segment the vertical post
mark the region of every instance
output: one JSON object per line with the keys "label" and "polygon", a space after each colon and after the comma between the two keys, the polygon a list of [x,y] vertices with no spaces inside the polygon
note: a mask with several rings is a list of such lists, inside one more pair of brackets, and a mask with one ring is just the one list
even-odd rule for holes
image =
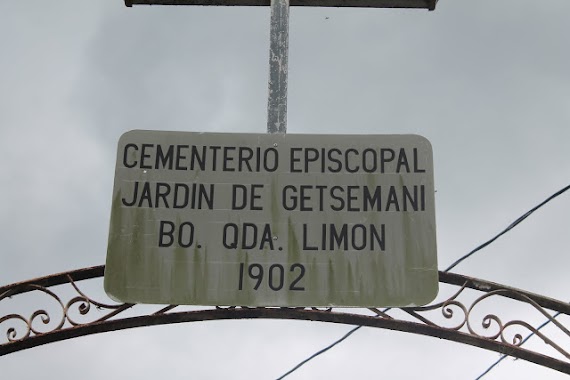
{"label": "vertical post", "polygon": [[287,93],[288,71],[288,54],[289,32],[289,0],[271,0],[270,42],[269,63],[269,83],[267,133],[280,133],[285,134],[287,127]]}

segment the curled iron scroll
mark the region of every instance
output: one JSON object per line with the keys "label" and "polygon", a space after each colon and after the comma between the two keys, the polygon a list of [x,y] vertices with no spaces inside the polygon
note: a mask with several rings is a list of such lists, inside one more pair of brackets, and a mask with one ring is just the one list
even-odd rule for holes
{"label": "curled iron scroll", "polygon": [[[8,301],[27,293],[34,298],[34,305],[41,305],[49,301],[51,307],[39,307],[27,312],[10,311],[4,315],[0,314],[0,356],[44,344],[96,333],[143,326],[220,319],[258,318],[293,319],[338,323],[376,327],[432,336],[477,346],[527,360],[570,374],[570,355],[559,341],[542,333],[534,323],[524,318],[508,319],[500,316],[501,310],[484,311],[482,318],[475,317],[475,312],[484,306],[482,302],[500,299],[526,304],[543,319],[547,318],[557,330],[557,334],[570,337],[570,331],[552,315],[556,313],[570,315],[570,304],[503,285],[450,273],[440,272],[440,283],[451,289],[451,295],[424,307],[381,309],[375,308],[350,310],[333,308],[249,308],[237,306],[216,306],[198,309],[175,305],[157,306],[157,310],[149,313],[147,308],[141,310],[135,305],[96,300],[82,291],[79,281],[101,281],[105,267],[99,266],[44,277],[20,283],[0,287],[0,307]],[[522,346],[525,335],[534,334],[544,342],[544,348],[553,347],[561,357],[553,357],[545,351],[532,351]]]}

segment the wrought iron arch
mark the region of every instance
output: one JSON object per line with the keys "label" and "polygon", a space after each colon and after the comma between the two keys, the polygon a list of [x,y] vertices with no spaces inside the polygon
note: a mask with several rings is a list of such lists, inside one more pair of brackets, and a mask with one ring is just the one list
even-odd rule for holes
{"label": "wrought iron arch", "polygon": [[[0,316],[0,332],[5,334],[0,340],[0,356],[45,344],[93,334],[137,327],[201,321],[233,319],[289,319],[335,323],[381,328],[435,337],[466,344],[515,357],[570,374],[570,354],[551,337],[546,336],[538,329],[538,320],[503,320],[495,313],[483,313],[479,320],[477,309],[488,299],[500,299],[527,305],[536,311],[536,315],[551,322],[560,333],[570,337],[570,331],[554,317],[559,314],[570,315],[570,304],[500,284],[451,273],[440,272],[440,284],[453,291],[447,298],[424,307],[391,309],[390,315],[386,312],[375,308],[357,309],[351,313],[334,309],[298,308],[251,308],[231,306],[190,309],[175,305],[163,306],[151,313],[135,310],[137,305],[96,301],[79,288],[78,282],[99,279],[104,275],[104,266],[98,266],[48,276],[0,287],[0,303],[21,295],[43,296],[56,302],[56,310],[38,309],[26,314],[22,312],[11,312]],[[522,346],[524,333],[536,334],[544,343],[544,350],[533,351]],[[135,315],[125,316],[127,310]],[[403,317],[393,316],[396,311]]]}

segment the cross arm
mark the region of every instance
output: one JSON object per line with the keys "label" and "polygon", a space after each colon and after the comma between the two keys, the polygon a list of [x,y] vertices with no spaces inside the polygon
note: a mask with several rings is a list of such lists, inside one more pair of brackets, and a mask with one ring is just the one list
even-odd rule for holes
{"label": "cross arm", "polygon": [[[352,7],[375,8],[410,8],[434,10],[438,0],[291,0],[289,5],[294,6],[329,7]],[[124,0],[126,6],[131,7],[134,5],[206,5],[229,6],[270,6],[270,0]]]}

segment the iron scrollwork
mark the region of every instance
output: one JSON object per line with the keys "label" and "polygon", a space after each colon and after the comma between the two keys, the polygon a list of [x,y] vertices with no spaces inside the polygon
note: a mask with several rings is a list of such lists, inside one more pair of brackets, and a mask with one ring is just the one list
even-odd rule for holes
{"label": "iron scrollwork", "polygon": [[[91,298],[81,291],[71,276],[67,276],[68,283],[74,290],[76,294],[66,301],[62,297],[47,287],[33,283],[22,284],[14,287],[10,287],[0,294],[0,303],[19,294],[32,292],[36,295],[45,295],[59,307],[49,309],[45,308],[35,310],[28,316],[21,313],[11,313],[0,317],[0,326],[8,326],[5,331],[6,341],[3,345],[27,339],[34,336],[38,336],[64,329],[68,326],[70,327],[81,326],[104,321],[116,316],[123,311],[133,306],[132,304],[112,304],[99,302]],[[87,318],[93,307],[100,311],[107,311],[104,315],[92,320],[78,321],[72,316],[75,310],[78,315]]]}
{"label": "iron scrollwork", "polygon": [[[178,305],[159,306],[158,310],[148,311],[150,307],[109,301],[101,302],[87,295],[77,282],[101,280],[105,267],[99,266],[54,275],[11,285],[0,287],[0,311],[12,299],[10,306],[19,304],[13,300],[23,294],[31,294],[34,305],[38,296],[46,297],[53,304],[51,308],[34,308],[29,312],[10,312],[0,316],[0,356],[13,352],[51,342],[89,334],[154,324],[162,324],[217,319],[248,318],[266,318],[299,319],[379,327],[433,336],[474,345],[504,353],[550,367],[570,374],[570,354],[559,341],[541,332],[535,315],[533,320],[525,318],[501,318],[498,312],[480,314],[483,305],[498,299],[528,305],[542,320],[547,319],[564,337],[570,337],[570,331],[554,317],[559,314],[570,315],[570,304],[499,284],[450,273],[440,272],[440,283],[455,288],[451,296],[427,306],[408,308],[390,308],[381,310],[376,308],[350,310],[333,308],[252,308],[236,306],[220,306],[190,311]],[[543,351],[533,351],[522,346],[528,334],[535,335],[559,354],[555,357]],[[129,309],[129,316],[124,315]]]}

